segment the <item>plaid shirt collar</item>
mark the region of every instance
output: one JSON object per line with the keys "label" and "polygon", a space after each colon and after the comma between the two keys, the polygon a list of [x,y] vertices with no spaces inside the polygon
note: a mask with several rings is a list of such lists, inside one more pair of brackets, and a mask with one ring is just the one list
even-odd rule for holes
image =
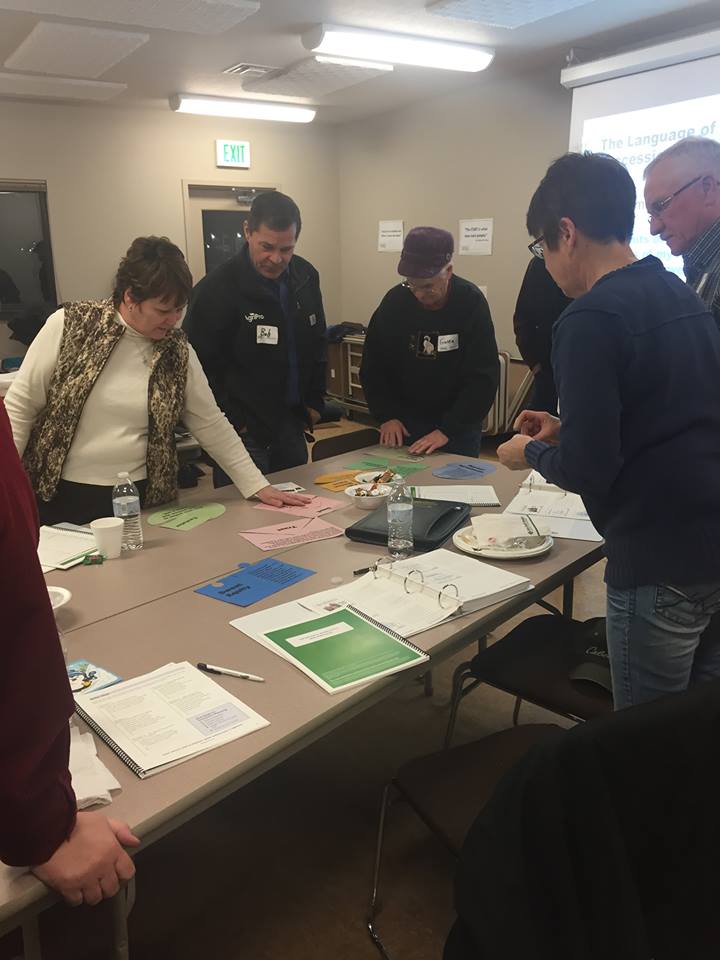
{"label": "plaid shirt collar", "polygon": [[712,226],[698,237],[691,245],[683,257],[686,275],[691,283],[690,277],[699,278],[700,274],[708,269],[720,264],[720,217]]}

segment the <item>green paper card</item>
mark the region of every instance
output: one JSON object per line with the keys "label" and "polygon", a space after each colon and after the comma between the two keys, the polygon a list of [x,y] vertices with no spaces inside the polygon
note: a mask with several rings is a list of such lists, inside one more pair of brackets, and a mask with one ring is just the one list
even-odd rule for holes
{"label": "green paper card", "polygon": [[168,529],[187,531],[191,530],[208,521],[216,518],[225,513],[226,507],[218,502],[182,507],[173,507],[161,510],[151,515],[148,519],[148,524],[161,526]]}
{"label": "green paper card", "polygon": [[356,470],[360,472],[391,469],[393,472],[405,477],[422,470],[427,469],[424,463],[409,462],[403,463],[392,463],[388,460],[372,457],[367,457],[362,460],[352,464],[347,465],[345,469]]}

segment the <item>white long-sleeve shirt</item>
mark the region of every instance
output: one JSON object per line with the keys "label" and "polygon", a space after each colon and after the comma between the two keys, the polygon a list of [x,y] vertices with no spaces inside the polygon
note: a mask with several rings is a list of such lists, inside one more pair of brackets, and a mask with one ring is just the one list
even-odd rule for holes
{"label": "white long-sleeve shirt", "polygon": [[[62,471],[62,478],[72,482],[113,486],[119,472],[127,471],[133,480],[147,478],[146,464],[148,425],[148,386],[154,341],[138,333],[116,313],[116,321],[126,328],[113,350],[87,398]],[[189,346],[188,370],[182,421],[201,445],[218,463],[246,498],[269,484],[250,457],[241,440],[217,405],[195,351]],[[60,309],[51,315],[27,351],[19,372],[4,400],[18,453],[23,455],[33,424],[46,405],[48,388],[57,362],[64,324],[64,310]]]}

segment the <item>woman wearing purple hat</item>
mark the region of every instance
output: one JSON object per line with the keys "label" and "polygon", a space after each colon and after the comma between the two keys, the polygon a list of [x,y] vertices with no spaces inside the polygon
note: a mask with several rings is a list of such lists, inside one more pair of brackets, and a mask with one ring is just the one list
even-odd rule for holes
{"label": "woman wearing purple hat", "polygon": [[381,423],[381,443],[390,446],[407,445],[411,454],[428,454],[438,450],[477,458],[480,452],[482,423],[493,403],[498,383],[498,356],[494,330],[487,301],[476,285],[452,274],[453,236],[437,227],[415,227],[406,236],[398,268],[404,282],[388,291],[370,321],[359,374],[371,412]]}

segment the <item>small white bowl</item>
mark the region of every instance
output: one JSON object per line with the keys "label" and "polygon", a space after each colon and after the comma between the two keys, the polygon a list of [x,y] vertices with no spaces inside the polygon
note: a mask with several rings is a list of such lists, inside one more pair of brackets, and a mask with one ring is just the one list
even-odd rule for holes
{"label": "small white bowl", "polygon": [[48,593],[50,598],[52,609],[55,611],[68,603],[72,596],[71,592],[65,588],[54,586],[47,586]]}
{"label": "small white bowl", "polygon": [[[379,470],[373,471],[360,473],[355,476],[355,479],[358,484],[370,484],[376,482],[377,478],[383,475],[387,471]],[[392,482],[396,480],[402,479],[401,474],[393,474],[392,481],[386,481],[388,482]]]}
{"label": "small white bowl", "polygon": [[[392,488],[387,484],[378,484],[370,494],[369,492],[372,488],[372,484],[357,484],[346,488],[345,493],[353,502],[357,506],[362,509],[369,510],[373,510],[380,504],[386,502]],[[364,491],[366,495],[359,494],[360,491]]]}

